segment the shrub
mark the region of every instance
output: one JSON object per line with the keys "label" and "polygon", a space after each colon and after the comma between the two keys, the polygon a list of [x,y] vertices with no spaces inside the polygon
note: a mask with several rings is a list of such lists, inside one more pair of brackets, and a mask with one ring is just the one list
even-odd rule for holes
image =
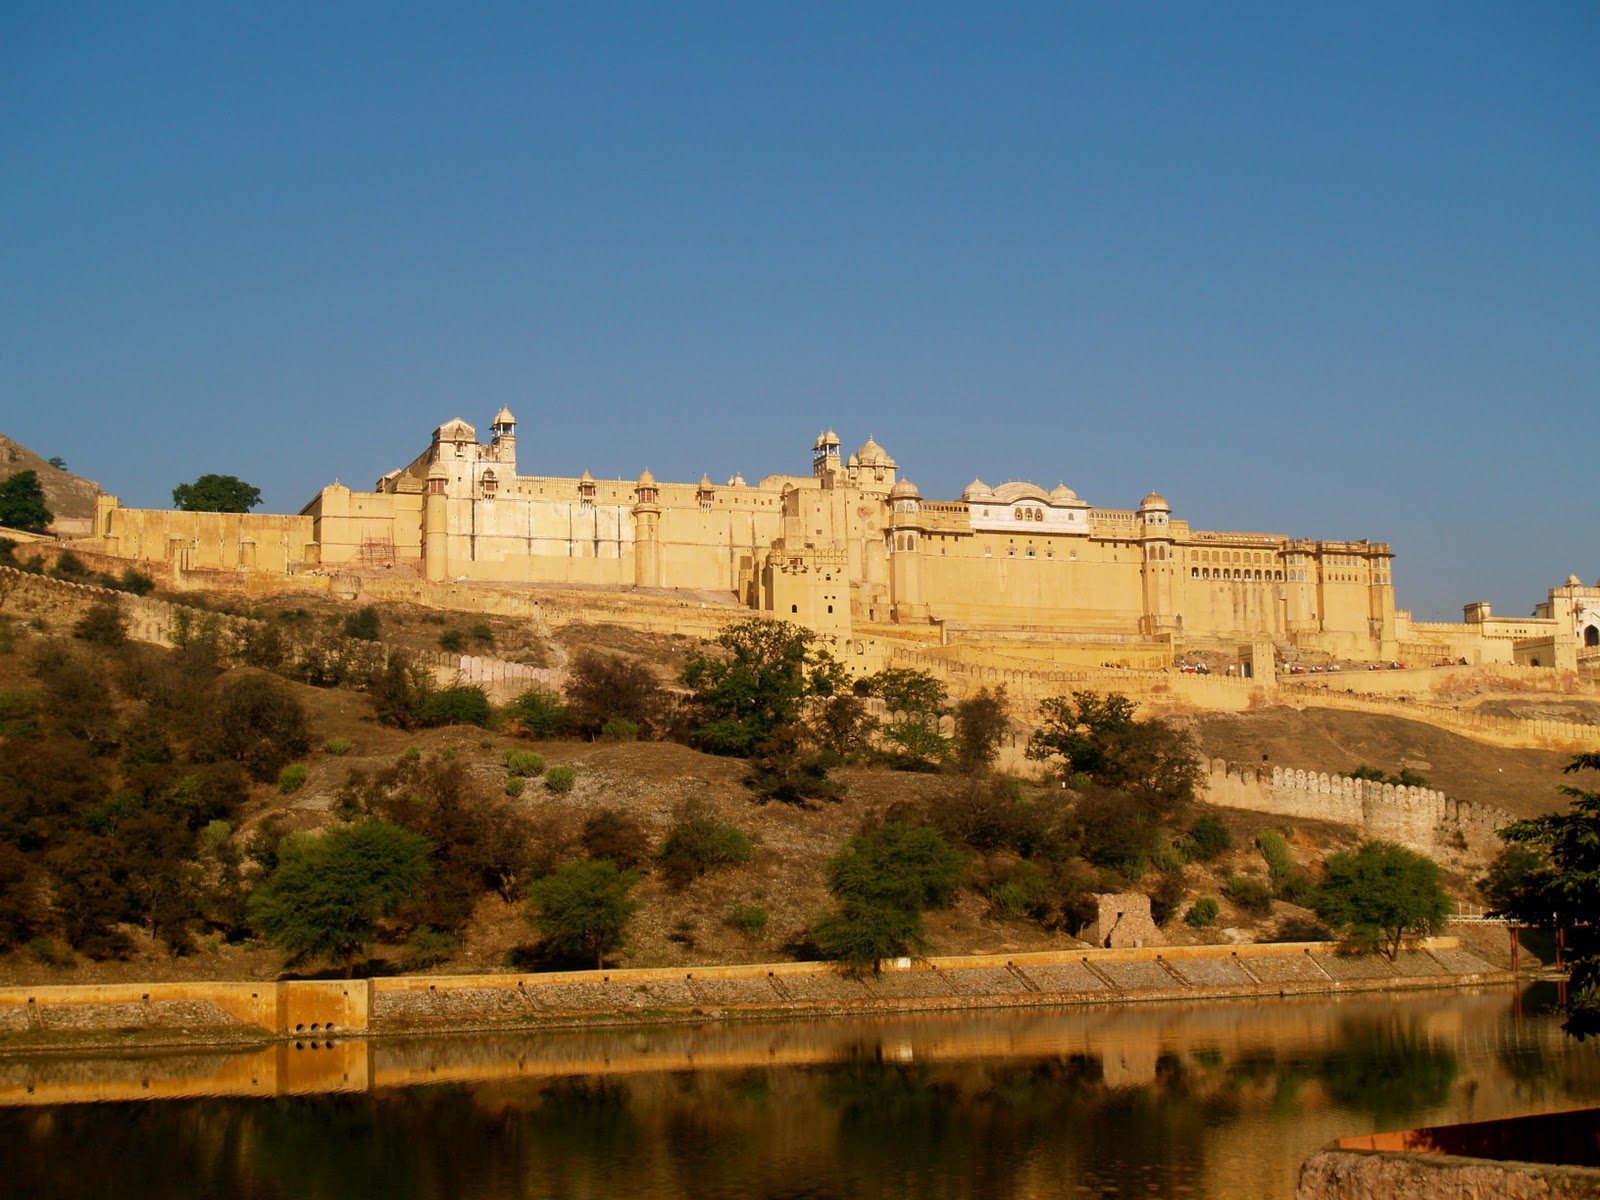
{"label": "shrub", "polygon": [[369,605],[361,608],[355,613],[345,618],[344,625],[345,636],[362,641],[377,641],[380,634],[380,618],[376,608]]}
{"label": "shrub", "polygon": [[1289,850],[1287,842],[1281,833],[1271,829],[1260,831],[1257,836],[1256,843],[1268,868],[1270,881],[1274,890],[1281,890],[1282,885],[1296,868]]}
{"label": "shrub", "polygon": [[293,763],[284,766],[281,770],[278,777],[278,788],[281,794],[288,795],[298,791],[306,783],[308,775],[307,769],[303,764]]}
{"label": "shrub", "polygon": [[406,943],[403,954],[405,965],[410,969],[423,969],[434,966],[446,961],[456,953],[460,946],[460,939],[455,935],[434,929],[429,926],[422,926],[414,931]]}
{"label": "shrub", "polygon": [[90,643],[111,647],[120,646],[127,641],[127,619],[116,599],[105,598],[95,601],[73,626],[74,636]]}
{"label": "shrub", "polygon": [[422,753],[420,747],[412,745],[404,749],[402,757],[406,760],[413,762],[420,760]]}
{"label": "shrub", "polygon": [[568,711],[560,696],[547,690],[535,688],[521,694],[506,707],[504,714],[507,719],[518,722],[529,735],[540,739],[555,737],[566,728],[568,721]]}
{"label": "shrub", "polygon": [[603,809],[585,822],[580,841],[590,858],[613,861],[620,869],[629,869],[638,865],[648,857],[650,852],[649,838],[644,828],[635,817],[612,809]]}
{"label": "shrub", "polygon": [[1182,871],[1162,871],[1156,886],[1150,894],[1152,919],[1159,926],[1166,926],[1179,912],[1186,893]]}
{"label": "shrub", "polygon": [[441,649],[451,652],[459,652],[465,644],[465,637],[461,631],[454,629],[450,629],[441,633],[438,638],[438,643]]}
{"label": "shrub", "polygon": [[1232,835],[1224,824],[1215,816],[1206,814],[1201,816],[1190,826],[1184,848],[1191,860],[1198,862],[1208,862],[1233,849],[1234,845]]}
{"label": "shrub", "polygon": [[510,798],[516,798],[521,796],[526,786],[526,779],[520,776],[513,776],[505,782],[504,791],[506,796]]}
{"label": "shrub", "polygon": [[348,753],[353,747],[350,740],[340,737],[327,739],[322,747],[325,753],[336,756],[342,756]]}
{"label": "shrub", "polygon": [[1272,895],[1267,886],[1258,881],[1240,876],[1233,876],[1226,881],[1222,888],[1223,894],[1229,901],[1239,908],[1256,915],[1266,915],[1272,911]]}
{"label": "shrub", "polygon": [[585,650],[576,655],[569,668],[566,696],[573,723],[580,732],[591,735],[603,732],[603,727],[612,720],[621,720],[642,728],[655,728],[661,724],[666,702],[665,692],[648,666],[621,657]]}
{"label": "shrub", "polygon": [[613,742],[636,741],[640,732],[640,727],[637,723],[621,718],[611,718],[604,723],[600,730],[600,737],[602,741]]}
{"label": "shrub", "polygon": [[563,765],[548,768],[544,774],[544,783],[547,790],[556,793],[568,793],[572,791],[575,783],[576,775],[576,769],[570,766]]}
{"label": "shrub", "polygon": [[734,908],[730,914],[729,923],[743,935],[750,938],[761,938],[764,934],[768,923],[769,915],[766,909],[758,905],[746,905]]}
{"label": "shrub", "polygon": [[155,587],[155,581],[152,576],[129,566],[123,571],[118,582],[118,590],[124,591],[140,596],[148,595]]}
{"label": "shrub", "polygon": [[995,878],[987,889],[987,896],[991,904],[997,911],[1015,916],[1039,916],[1049,904],[1049,891],[1047,878],[1042,868],[1035,863],[1023,859]]}
{"label": "shrub", "polygon": [[473,641],[487,645],[493,645],[495,638],[494,633],[490,626],[484,623],[475,623],[467,631],[468,635]]}
{"label": "shrub", "polygon": [[486,693],[480,686],[459,686],[442,690],[427,698],[421,708],[421,719],[425,724],[438,725],[450,724],[483,726],[489,721],[490,708]]}
{"label": "shrub", "polygon": [[629,894],[638,877],[631,872],[619,872],[614,863],[588,861],[571,863],[529,886],[529,917],[541,933],[546,954],[557,959],[586,959],[603,969],[605,954],[621,945],[627,924],[639,905]]}
{"label": "shrub", "polygon": [[523,777],[536,777],[544,772],[546,764],[544,757],[536,752],[517,749],[506,750],[503,756],[504,764],[511,775]]}
{"label": "shrub", "polygon": [[305,711],[287,687],[269,677],[250,675],[225,682],[213,709],[216,753],[239,762],[252,777],[260,782],[270,780],[290,761],[310,748]]}
{"label": "shrub", "polygon": [[1219,913],[1219,904],[1214,898],[1207,896],[1196,900],[1185,917],[1185,923],[1195,929],[1210,928],[1215,922]]}
{"label": "shrub", "polygon": [[657,854],[657,863],[671,886],[680,887],[718,867],[743,864],[750,858],[752,851],[750,840],[738,827],[710,816],[706,810],[692,805],[680,809],[678,819],[669,831]]}

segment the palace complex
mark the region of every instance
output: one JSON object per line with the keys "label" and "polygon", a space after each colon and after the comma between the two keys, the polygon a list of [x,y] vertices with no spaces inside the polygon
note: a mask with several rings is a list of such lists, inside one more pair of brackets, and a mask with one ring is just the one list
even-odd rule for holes
{"label": "palace complex", "polygon": [[1098,508],[1065,486],[973,482],[954,500],[926,500],[874,438],[847,456],[832,430],[815,440],[809,473],[681,484],[656,480],[647,469],[633,481],[518,473],[516,419],[502,408],[485,443],[464,419],[446,421],[415,460],[382,476],[370,492],[328,485],[297,516],[181,513],[125,509],[103,496],[90,549],[193,569],[226,568],[280,573],[384,571],[435,581],[680,591],[799,621],[832,638],[938,629],[940,638],[987,638],[1094,655],[1117,645],[1142,666],[1191,650],[1254,648],[1245,658],[1312,656],[1364,661],[1430,657],[1574,668],[1584,649],[1600,646],[1600,591],[1570,579],[1530,619],[1497,619],[1485,604],[1468,605],[1461,624],[1421,624],[1395,607],[1391,548],[1383,542],[1302,540],[1271,533],[1199,530],[1153,491],[1133,509]]}

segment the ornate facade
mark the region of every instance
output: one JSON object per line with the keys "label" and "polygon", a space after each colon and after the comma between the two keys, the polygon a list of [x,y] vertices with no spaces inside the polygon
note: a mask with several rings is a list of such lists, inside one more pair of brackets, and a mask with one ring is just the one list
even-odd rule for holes
{"label": "ornate facade", "polygon": [[438,427],[425,451],[363,492],[330,484],[296,515],[203,513],[124,509],[112,495],[99,497],[93,535],[76,543],[84,548],[188,571],[229,570],[255,577],[382,572],[431,580],[664,591],[692,600],[729,602],[799,621],[830,637],[985,642],[1005,658],[1158,667],[1185,650],[1218,650],[1260,669],[1293,654],[1354,661],[1439,660],[1510,663],[1600,674],[1600,590],[1570,577],[1526,618],[1495,617],[1486,603],[1467,604],[1460,623],[1420,623],[1395,608],[1391,550],[1384,542],[1297,540],[1273,533],[1197,530],[1155,492],[1131,509],[1098,508],[1066,487],[973,481],[955,501],[926,500],[873,437],[847,458],[832,430],[812,444],[810,473],[691,483],[660,482],[647,470],[635,481],[520,474],[514,416],[502,408],[485,442],[459,417]]}

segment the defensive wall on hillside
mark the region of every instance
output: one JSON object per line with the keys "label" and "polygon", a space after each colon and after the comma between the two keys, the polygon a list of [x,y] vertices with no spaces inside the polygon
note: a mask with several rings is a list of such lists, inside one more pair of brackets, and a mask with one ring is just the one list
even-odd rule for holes
{"label": "defensive wall on hillside", "polygon": [[1324,820],[1354,826],[1371,838],[1397,842],[1435,858],[1453,861],[1491,859],[1502,847],[1496,831],[1516,818],[1502,809],[1449,799],[1443,792],[1424,787],[1408,787],[1332,774],[1293,770],[1240,767],[1216,758],[1210,765],[1206,800],[1215,805],[1304,819]]}
{"label": "defensive wall on hillside", "polygon": [[[1434,725],[1487,744],[1524,748],[1590,750],[1600,746],[1600,725],[1494,716],[1411,698],[1335,690],[1345,680],[1409,672],[1376,672],[1327,677],[1329,684],[1275,687],[1262,680],[1147,669],[1089,667],[1041,671],[955,659],[927,640],[909,645],[865,630],[835,648],[847,667],[862,675],[887,664],[930,671],[946,682],[954,698],[968,697],[981,687],[1005,686],[1020,727],[1032,724],[1037,701],[1077,690],[1118,691],[1154,709],[1241,711],[1283,702],[1397,716]],[[518,617],[550,627],[575,622],[606,623],[668,636],[712,638],[730,621],[751,615],[736,606],[655,596],[621,596],[573,590],[503,589],[474,585],[344,576],[325,578],[323,590],[352,602],[403,601],[447,611],[466,611]],[[67,627],[97,598],[116,597],[130,618],[130,637],[172,646],[180,612],[190,621],[213,619],[239,635],[264,625],[249,618],[203,612],[179,604],[1,568],[0,594],[9,590],[8,608]],[[563,673],[487,657],[425,651],[415,654],[444,683],[459,681],[484,685],[498,700],[533,686],[559,688]],[[1534,668],[1497,668],[1513,686],[1561,682],[1554,673]],[[1599,692],[1594,683],[1565,680],[1563,694]],[[382,653],[371,643],[352,643],[350,653]],[[1490,678],[1463,668],[1461,680]],[[1025,746],[1026,734],[1011,740]]]}
{"label": "defensive wall on hillside", "polygon": [[[127,618],[128,636],[133,640],[171,647],[211,626],[226,633],[237,644],[268,630],[269,623],[235,615],[203,610],[149,596],[140,596],[86,584],[52,579],[0,566],[0,589],[6,611],[31,619],[42,619],[53,632],[64,633],[96,602],[114,600]],[[409,652],[415,663],[432,671],[440,685],[480,685],[494,698],[502,701],[534,687],[560,689],[565,672],[548,668],[539,668],[491,657],[423,650]],[[297,630],[279,625],[278,630],[292,647],[300,651],[315,645],[323,650],[340,652],[350,661],[369,669],[383,666],[387,652],[385,644],[323,634],[314,640],[297,636]]]}

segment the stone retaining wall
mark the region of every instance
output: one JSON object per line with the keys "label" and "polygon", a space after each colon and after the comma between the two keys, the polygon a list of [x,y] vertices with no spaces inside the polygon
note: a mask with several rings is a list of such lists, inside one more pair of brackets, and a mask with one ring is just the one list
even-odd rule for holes
{"label": "stone retaining wall", "polygon": [[437,1028],[610,1019],[650,1021],[815,1012],[1004,1007],[1461,986],[1512,981],[1511,975],[1458,948],[1457,938],[1428,939],[1392,964],[1382,957],[1344,955],[1326,943],[1145,948],[898,960],[878,974],[853,976],[820,962],[471,976],[416,976],[347,981],[0,988],[0,1038],[68,1032],[225,1029],[298,1039]]}

